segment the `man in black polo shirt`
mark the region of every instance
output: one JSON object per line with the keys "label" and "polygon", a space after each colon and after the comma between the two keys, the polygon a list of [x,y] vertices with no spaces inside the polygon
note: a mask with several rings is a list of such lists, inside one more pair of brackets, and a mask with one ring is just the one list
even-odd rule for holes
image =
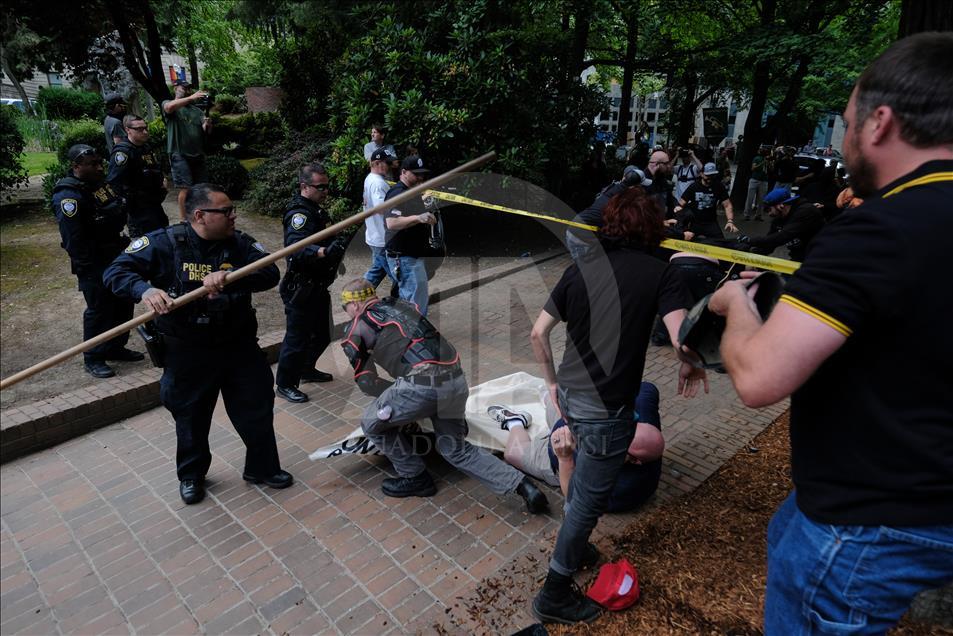
{"label": "man in black polo shirt", "polygon": [[[427,316],[429,294],[428,285],[428,275],[424,259],[434,251],[430,248],[431,228],[437,225],[437,218],[433,213],[426,211],[420,199],[402,204],[399,208],[393,208],[385,213],[385,238],[388,267],[397,280],[400,298],[415,304],[420,315]],[[384,201],[392,198],[421,183],[429,177],[430,171],[419,156],[412,155],[405,158],[401,164],[401,174],[398,182],[388,190]]]}
{"label": "man in black polo shirt", "polygon": [[791,395],[792,492],[768,527],[768,575],[765,608],[765,634],[817,633],[881,634],[898,621],[920,589],[943,586],[953,578],[953,333],[950,329],[953,301],[947,280],[949,236],[953,236],[953,84],[945,80],[953,54],[953,33],[922,33],[898,41],[868,67],[859,78],[846,108],[844,153],[854,189],[865,203],[838,216],[815,238],[769,319],[762,325],[741,283],[729,282],[710,300],[709,309],[728,318],[720,351],[741,399],[753,408],[771,404]]}

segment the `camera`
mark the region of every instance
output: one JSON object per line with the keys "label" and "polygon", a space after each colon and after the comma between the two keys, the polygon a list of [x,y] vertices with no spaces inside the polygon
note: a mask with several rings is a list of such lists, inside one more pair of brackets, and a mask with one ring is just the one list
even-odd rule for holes
{"label": "camera", "polygon": [[678,153],[678,157],[681,158],[685,158],[689,157],[689,151],[686,149],[680,149]]}

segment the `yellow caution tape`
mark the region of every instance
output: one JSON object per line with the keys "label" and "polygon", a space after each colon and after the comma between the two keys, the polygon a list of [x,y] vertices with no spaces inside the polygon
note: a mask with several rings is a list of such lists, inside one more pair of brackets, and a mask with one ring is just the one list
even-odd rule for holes
{"label": "yellow caution tape", "polygon": [[[727,261],[786,274],[791,274],[800,267],[800,263],[793,261],[694,242],[674,239],[664,239],[660,245],[665,248],[698,254]],[[597,231],[598,227],[573,221],[489,203],[459,195],[428,189],[423,196],[451,202],[465,204],[492,210],[554,222],[591,231]]]}

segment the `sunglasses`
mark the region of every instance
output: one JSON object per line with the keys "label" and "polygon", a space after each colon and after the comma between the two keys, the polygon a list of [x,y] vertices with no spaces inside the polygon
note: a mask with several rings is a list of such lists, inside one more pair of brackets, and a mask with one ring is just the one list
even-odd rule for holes
{"label": "sunglasses", "polygon": [[220,213],[229,216],[237,215],[237,210],[236,206],[230,206],[222,208],[199,208],[198,210],[203,212],[207,212]]}
{"label": "sunglasses", "polygon": [[313,188],[319,191],[329,191],[329,184],[320,184],[302,183],[302,185],[308,186]]}
{"label": "sunglasses", "polygon": [[130,127],[132,126],[128,127],[127,126],[127,130],[131,130],[140,132],[148,130],[147,126],[135,127]]}

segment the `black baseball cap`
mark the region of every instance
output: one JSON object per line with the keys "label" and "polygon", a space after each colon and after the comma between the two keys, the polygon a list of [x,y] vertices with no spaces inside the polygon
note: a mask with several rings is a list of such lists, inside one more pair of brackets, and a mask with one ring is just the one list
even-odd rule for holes
{"label": "black baseball cap", "polygon": [[183,86],[190,87],[192,86],[191,82],[186,79],[180,79],[182,78],[178,79],[173,82],[173,86]]}
{"label": "black baseball cap", "polygon": [[370,161],[384,161],[388,163],[397,158],[396,157],[387,152],[384,148],[379,148],[373,152],[370,157]]}
{"label": "black baseball cap", "polygon": [[86,144],[75,144],[69,148],[67,155],[68,155],[68,159],[71,163],[75,163],[80,158],[84,156],[98,156],[99,154],[95,148]]}
{"label": "black baseball cap", "polygon": [[105,104],[108,106],[119,104],[125,104],[127,103],[124,97],[120,94],[115,92],[107,94],[104,98]]}
{"label": "black baseball cap", "polygon": [[416,174],[429,174],[431,171],[426,167],[422,158],[416,155],[410,155],[401,162],[401,169],[410,171]]}

